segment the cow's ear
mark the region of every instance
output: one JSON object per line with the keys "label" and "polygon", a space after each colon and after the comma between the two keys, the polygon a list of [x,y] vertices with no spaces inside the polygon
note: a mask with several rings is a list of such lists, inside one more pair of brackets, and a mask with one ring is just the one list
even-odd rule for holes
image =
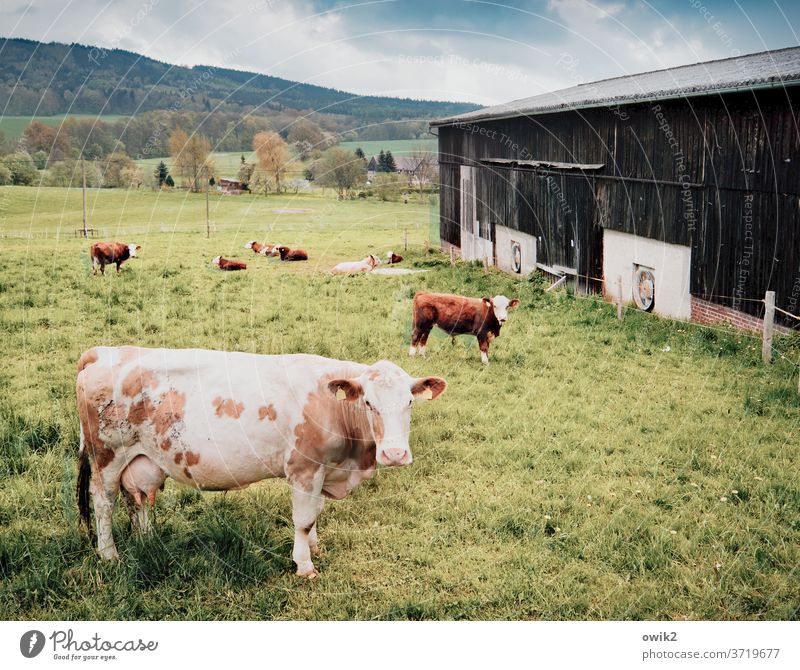
{"label": "cow's ear", "polygon": [[345,400],[352,402],[363,396],[363,388],[359,382],[348,379],[336,379],[328,382],[328,389],[340,400]]}
{"label": "cow's ear", "polygon": [[435,399],[446,389],[447,383],[444,379],[437,377],[427,377],[415,380],[411,388],[412,395],[430,400]]}
{"label": "cow's ear", "polygon": [[520,304],[520,300],[516,298],[514,298],[509,302],[508,307],[509,308],[514,308],[518,306]]}
{"label": "cow's ear", "polygon": [[487,297],[483,297],[482,300],[486,305],[488,307],[493,307],[493,304],[491,298]]}

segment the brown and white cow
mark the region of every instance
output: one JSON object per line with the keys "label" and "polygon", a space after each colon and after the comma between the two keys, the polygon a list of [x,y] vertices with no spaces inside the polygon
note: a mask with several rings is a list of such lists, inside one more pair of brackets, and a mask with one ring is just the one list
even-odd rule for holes
{"label": "brown and white cow", "polygon": [[518,299],[509,299],[499,294],[492,298],[484,297],[479,299],[448,294],[417,292],[413,300],[413,327],[411,345],[409,351],[410,356],[416,355],[418,346],[420,355],[425,355],[428,336],[433,327],[437,326],[451,335],[472,334],[478,339],[482,363],[488,364],[489,343],[500,334],[501,325],[508,319],[508,310],[520,304]]}
{"label": "brown and white cow", "polygon": [[256,241],[251,241],[244,245],[244,249],[251,249],[254,253],[266,256],[271,254],[274,245],[265,244],[263,245]]}
{"label": "brown and white cow", "polygon": [[392,250],[387,252],[387,263],[391,265],[393,264],[397,264],[403,261],[403,257],[394,253]]}
{"label": "brown and white cow", "polygon": [[92,261],[93,274],[96,274],[99,266],[101,274],[104,274],[104,269],[107,264],[115,263],[117,272],[120,272],[120,267],[122,263],[130,258],[135,258],[141,249],[141,245],[135,244],[128,244],[116,242],[99,242],[91,245],[90,250],[90,254]]}
{"label": "brown and white cow", "polygon": [[304,261],[308,260],[308,256],[305,250],[299,249],[295,249],[293,250],[284,245],[279,245],[273,251],[273,256],[275,251],[280,255],[281,261]]}
{"label": "brown and white cow", "polygon": [[331,271],[334,274],[354,274],[366,272],[371,272],[376,266],[380,264],[380,260],[374,255],[371,254],[359,261],[345,262],[340,263],[333,267]]}
{"label": "brown and white cow", "polygon": [[443,392],[447,383],[439,377],[412,378],[398,366],[385,360],[369,365],[303,354],[271,355],[191,349],[175,350],[132,347],[94,347],[80,356],[76,387],[81,439],[77,493],[81,518],[90,526],[90,493],[96,518],[97,550],[103,559],[119,558],[112,534],[112,513],[120,488],[130,508],[133,525],[148,529],[146,500],[152,503],[167,477],[200,490],[220,491],[240,489],[266,478],[286,478],[291,485],[295,538],[292,556],[300,576],[317,576],[310,554],[317,549],[316,522],[325,498],[341,499],[362,481],[373,476],[377,465],[398,466],[412,463],[409,439],[412,401],[416,399],[433,399]]}
{"label": "brown and white cow", "polygon": [[218,256],[212,259],[212,264],[217,265],[222,271],[231,271],[246,270],[247,267],[246,263],[239,261],[225,258],[221,256]]}

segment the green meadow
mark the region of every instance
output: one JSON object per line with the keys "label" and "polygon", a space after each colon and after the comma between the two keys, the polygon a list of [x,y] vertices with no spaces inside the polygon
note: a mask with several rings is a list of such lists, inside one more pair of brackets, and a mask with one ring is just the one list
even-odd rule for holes
{"label": "green meadow", "polygon": [[[436,202],[341,201],[321,195],[211,197],[212,235],[205,239],[205,198],[183,192],[91,190],[88,199],[90,224],[109,239],[142,244],[141,258],[128,261],[119,275],[91,276],[87,242],[73,235],[81,220],[80,190],[2,187],[0,199],[0,619],[650,619],[795,620],[800,618],[800,397],[797,391],[798,338],[778,337],[775,364],[761,364],[759,339],[723,328],[703,328],[628,310],[620,323],[610,304],[562,290],[546,294],[543,280],[487,271],[426,249],[437,214]],[[78,523],[75,500],[78,425],[74,394],[76,360],[88,346],[132,344],[159,347],[200,347],[271,354],[305,352],[358,361],[392,360],[414,375],[440,375],[450,383],[442,397],[414,408],[411,439],[414,462],[407,468],[383,469],[342,501],[328,501],[319,520],[320,578],[310,581],[293,575],[290,495],[285,481],[271,479],[239,492],[203,493],[169,482],[157,499],[153,532],[143,538],[132,533],[126,512],[118,505],[113,529],[122,561],[101,563]],[[427,359],[407,358],[411,297],[418,289],[521,298],[490,352],[491,364],[483,368],[474,339],[431,334]],[[426,271],[408,276],[332,276],[326,271],[336,262],[390,249],[406,255],[406,266]],[[281,242],[308,250],[309,263],[283,264],[242,249],[250,239]],[[216,254],[248,261],[244,273],[221,273],[209,263]]]}

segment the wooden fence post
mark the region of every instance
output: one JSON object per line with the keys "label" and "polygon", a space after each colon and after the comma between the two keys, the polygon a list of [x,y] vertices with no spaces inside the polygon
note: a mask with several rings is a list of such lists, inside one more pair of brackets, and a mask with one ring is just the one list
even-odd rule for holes
{"label": "wooden fence post", "polygon": [[618,277],[618,293],[617,314],[618,320],[623,321],[623,292],[622,277],[620,274]]}
{"label": "wooden fence post", "polygon": [[767,291],[765,295],[765,310],[763,322],[762,359],[765,364],[770,363],[772,358],[772,346],[774,326],[775,302],[775,291]]}
{"label": "wooden fence post", "polygon": [[404,229],[404,251],[407,251],[408,247],[408,229]]}
{"label": "wooden fence post", "polygon": [[453,266],[455,265],[454,247],[450,246],[449,250],[450,256],[450,265]]}

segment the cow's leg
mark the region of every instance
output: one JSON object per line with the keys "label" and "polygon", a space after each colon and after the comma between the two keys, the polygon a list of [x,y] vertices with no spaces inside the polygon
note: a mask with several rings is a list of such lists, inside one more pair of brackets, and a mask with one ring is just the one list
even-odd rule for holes
{"label": "cow's leg", "polygon": [[427,343],[430,332],[431,331],[427,331],[422,334],[419,340],[419,353],[422,357],[426,356],[426,351]]}
{"label": "cow's leg", "polygon": [[120,271],[121,262],[117,261],[116,264],[116,272],[119,273]]}
{"label": "cow's leg", "polygon": [[318,556],[320,552],[319,551],[317,535],[317,526],[315,521],[314,525],[308,535],[308,540],[311,556]]}
{"label": "cow's leg", "polygon": [[92,271],[93,275],[96,275],[97,271],[98,263],[96,257],[92,256]]}
{"label": "cow's leg", "polygon": [[481,352],[481,360],[484,365],[489,363],[488,353],[489,349],[489,340],[486,338],[478,338],[479,347]]}
{"label": "cow's leg", "polygon": [[100,264],[100,271],[101,275],[105,275],[104,274],[105,263],[101,261]]}
{"label": "cow's leg", "polygon": [[292,488],[292,516],[295,527],[295,535],[293,553],[293,559],[297,566],[297,575],[315,578],[319,574],[311,560],[311,551],[312,537],[314,546],[316,547],[316,535],[315,528],[316,520],[322,509],[324,502],[321,491],[323,476],[322,468],[319,469],[319,476],[314,478],[314,482],[310,488],[302,487],[296,482],[290,481]]}
{"label": "cow's leg", "polygon": [[417,326],[415,326],[412,332],[411,346],[409,350],[409,356],[415,356],[417,352],[417,346],[420,345],[420,353],[424,355],[424,342],[427,342],[427,338],[431,329],[425,330],[427,329]]}
{"label": "cow's leg", "polygon": [[97,531],[97,550],[101,558],[108,560],[113,560],[119,558],[112,534],[112,519],[114,506],[120,487],[119,473],[109,466],[104,470],[100,470],[93,462],[93,469],[90,487],[94,508]]}

